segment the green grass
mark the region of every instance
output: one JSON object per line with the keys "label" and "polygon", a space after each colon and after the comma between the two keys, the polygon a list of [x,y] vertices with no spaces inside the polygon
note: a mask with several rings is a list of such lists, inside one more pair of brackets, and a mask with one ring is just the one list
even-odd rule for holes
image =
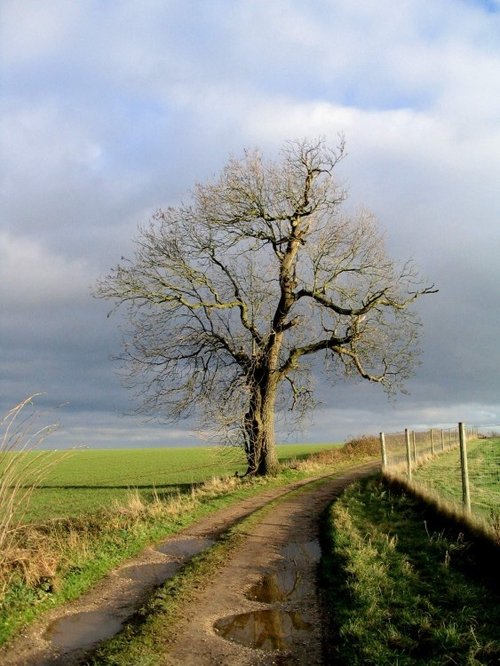
{"label": "green grass", "polygon": [[[190,448],[179,448],[116,450],[76,450],[68,455],[61,453],[61,460],[53,466],[50,473],[33,493],[30,506],[23,516],[23,520],[34,522],[55,518],[83,515],[116,504],[126,502],[131,489],[136,489],[145,501],[150,501],[155,493],[161,496],[174,493],[190,491],[191,487],[215,477],[232,476],[237,471],[242,474],[246,468],[242,450],[216,447],[194,447]],[[333,444],[278,445],[278,457],[281,462],[294,458],[301,460],[313,453],[331,448]]]}
{"label": "green grass", "polygon": [[392,489],[378,478],[355,484],[329,510],[324,526],[325,556],[321,564],[326,598],[332,620],[330,646],[331,662],[353,666],[364,664],[388,665],[496,664],[500,658],[500,595],[486,575],[477,549],[460,534],[442,526],[413,497]]}
{"label": "green grass", "polygon": [[[500,439],[482,439],[467,443],[467,453],[472,513],[495,524],[500,522]],[[457,504],[462,504],[462,486],[460,462],[460,454],[459,449],[440,455],[416,469],[412,479],[417,483],[421,483],[434,490],[443,498]]]}

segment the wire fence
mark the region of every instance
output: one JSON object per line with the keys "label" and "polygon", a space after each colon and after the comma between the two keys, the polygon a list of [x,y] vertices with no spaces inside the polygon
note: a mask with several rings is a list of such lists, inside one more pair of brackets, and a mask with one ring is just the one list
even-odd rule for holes
{"label": "wire fence", "polygon": [[420,491],[451,504],[457,509],[487,522],[496,532],[500,531],[500,426],[468,426],[461,423],[451,428],[433,428],[424,432],[407,429],[403,432],[386,434],[380,433],[382,464],[384,471],[387,475],[398,477],[410,483]]}

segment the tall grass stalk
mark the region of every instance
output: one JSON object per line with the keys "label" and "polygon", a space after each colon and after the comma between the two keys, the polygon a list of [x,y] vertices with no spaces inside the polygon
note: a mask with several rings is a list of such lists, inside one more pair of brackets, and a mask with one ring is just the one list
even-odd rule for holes
{"label": "tall grass stalk", "polygon": [[[53,466],[61,457],[54,451],[39,451],[39,447],[58,426],[54,424],[37,427],[38,415],[33,410],[33,400],[41,394],[34,394],[10,409],[0,422],[0,596],[4,592],[13,569],[14,561],[18,558],[19,552],[16,543],[16,535],[27,509],[33,491],[42,481]],[[24,569],[24,557],[17,563]]]}

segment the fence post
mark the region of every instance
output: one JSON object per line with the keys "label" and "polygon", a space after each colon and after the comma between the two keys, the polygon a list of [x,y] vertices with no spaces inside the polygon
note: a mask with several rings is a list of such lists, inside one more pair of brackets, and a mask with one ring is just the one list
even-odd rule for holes
{"label": "fence post", "polygon": [[442,428],[441,430],[441,445],[442,451],[443,453],[445,449],[444,442],[444,432]]}
{"label": "fence post", "polygon": [[413,453],[413,458],[415,465],[417,461],[417,452],[416,439],[416,435],[415,431],[412,431],[412,435]]}
{"label": "fence post", "polygon": [[383,432],[380,432],[381,458],[382,456],[382,469],[386,469],[387,465],[387,457],[385,440],[385,436]]}
{"label": "fence post", "polygon": [[408,429],[405,429],[406,450],[407,464],[407,472],[408,480],[411,480],[412,476],[412,469],[411,454],[410,433]]}
{"label": "fence post", "polygon": [[466,512],[470,514],[471,512],[471,504],[469,484],[468,467],[466,443],[466,437],[464,424],[459,422],[458,426],[460,450],[462,481],[463,505]]}
{"label": "fence post", "polygon": [[434,436],[433,430],[431,427],[430,431],[431,445],[431,453],[433,456],[435,455],[435,451]]}

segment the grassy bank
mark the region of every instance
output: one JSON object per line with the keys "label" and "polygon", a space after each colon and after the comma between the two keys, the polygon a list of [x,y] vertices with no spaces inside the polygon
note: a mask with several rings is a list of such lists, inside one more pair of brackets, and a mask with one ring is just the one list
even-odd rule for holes
{"label": "grassy bank", "polygon": [[414,499],[404,493],[395,491],[378,478],[353,485],[329,510],[324,523],[325,555],[322,566],[325,595],[331,619],[330,656],[332,663],[389,665],[400,664],[496,664],[500,658],[500,597],[498,589],[492,588],[492,579],[485,574],[480,552],[459,532],[443,525]]}

